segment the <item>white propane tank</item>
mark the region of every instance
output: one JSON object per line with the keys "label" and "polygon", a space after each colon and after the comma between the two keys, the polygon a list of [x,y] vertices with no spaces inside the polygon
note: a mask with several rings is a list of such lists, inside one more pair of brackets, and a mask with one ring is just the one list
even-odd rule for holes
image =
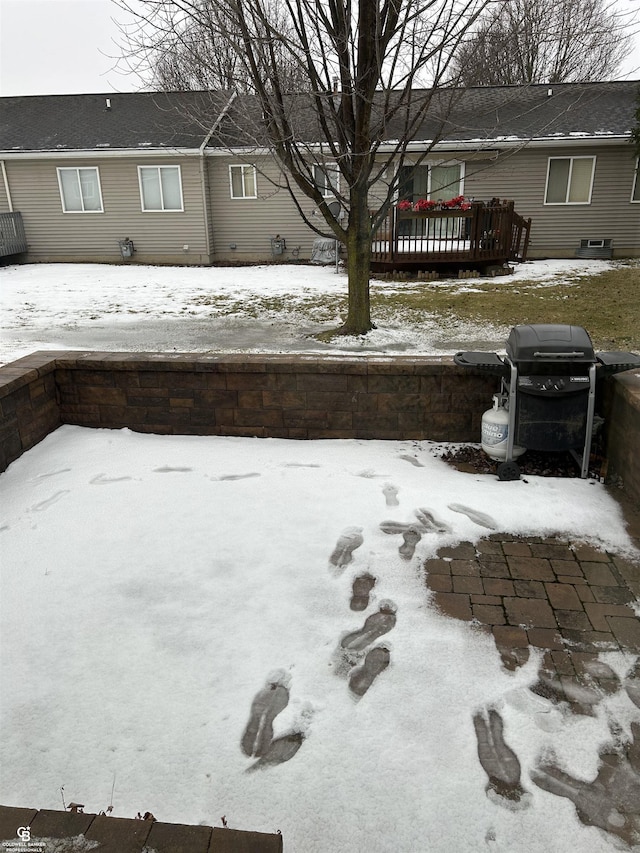
{"label": "white propane tank", "polygon": [[[509,413],[506,407],[506,398],[496,393],[493,397],[493,407],[485,412],[482,417],[481,432],[481,445],[484,452],[491,458],[497,460],[506,460],[507,450]],[[513,445],[513,459],[517,458],[525,452],[525,448]]]}

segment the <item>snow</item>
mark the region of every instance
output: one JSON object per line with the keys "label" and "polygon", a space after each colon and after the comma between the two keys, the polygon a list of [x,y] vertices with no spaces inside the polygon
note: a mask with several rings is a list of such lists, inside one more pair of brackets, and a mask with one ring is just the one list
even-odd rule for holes
{"label": "snow", "polygon": [[[165,352],[279,352],[434,355],[454,353],[460,349],[503,348],[509,329],[478,323],[451,322],[445,330],[439,317],[426,312],[397,312],[374,317],[377,328],[364,338],[346,338],[326,345],[310,336],[335,326],[341,321],[336,305],[347,293],[346,276],[333,268],[302,265],[196,268],[85,264],[36,264],[5,267],[0,290],[0,364],[38,350],[94,349],[112,351]],[[541,286],[608,269],[615,263],[601,260],[547,260],[522,263],[503,283],[510,288],[521,281],[538,281]],[[453,279],[429,283],[372,281],[372,291],[402,292],[432,287],[469,288],[469,281]]]}
{"label": "snow", "polygon": [[[612,849],[612,842],[579,822],[571,804],[536,788],[528,774],[548,752],[577,777],[594,778],[600,745],[611,741],[610,720],[627,732],[638,711],[623,691],[602,699],[592,717],[575,717],[526,689],[537,677],[538,654],[516,673],[505,672],[490,635],[439,614],[431,603],[420,566],[443,545],[479,538],[488,531],[449,507],[461,502],[492,517],[498,529],[525,534],[558,532],[621,552],[631,548],[621,516],[601,485],[585,481],[535,478],[512,483],[456,472],[439,459],[430,442],[295,441],[205,437],[170,437],[63,426],[2,473],[2,682],[4,686],[1,802],[59,809],[62,795],[97,811],[112,803],[119,817],[148,810],[164,821],[216,824],[224,814],[232,827],[283,833],[287,853],[390,851],[446,853],[488,847],[511,853]],[[290,762],[254,770],[239,746],[255,694],[275,678],[288,685],[291,701],[274,722],[274,737],[302,731],[305,740]],[[384,637],[392,662],[359,701],[350,694],[338,644],[386,599],[397,607],[397,625]],[[519,757],[526,796],[519,810],[487,795],[472,723],[473,714],[493,707],[502,714],[506,740]],[[424,535],[411,562],[399,557],[399,538],[380,531],[382,520],[411,521],[416,507],[427,507],[454,532]],[[328,560],[342,531],[361,527],[364,541],[349,565],[337,570]],[[369,607],[361,614],[349,609],[352,580],[365,570],[377,578]],[[619,653],[601,655],[623,675],[631,662]],[[398,489],[398,507],[387,506],[383,491],[388,483]]]}
{"label": "snow", "polygon": [[[562,535],[625,554],[632,548],[618,507],[599,482],[531,477],[513,483],[456,471],[439,459],[442,447],[429,442],[319,441],[142,435],[127,431],[61,427],[0,474],[2,740],[0,801],[7,805],[60,809],[62,797],[127,818],[148,810],[162,821],[219,825],[223,814],[232,828],[283,833],[285,853],[407,853],[493,850],[502,853],[603,853],[619,848],[613,838],[578,821],[573,803],[537,788],[529,775],[547,755],[577,778],[594,779],[600,749],[639,717],[624,689],[601,698],[592,717],[575,715],[528,690],[537,677],[540,652],[514,673],[503,669],[492,639],[476,626],[446,618],[433,607],[421,567],[441,546],[477,540],[489,532],[459,511],[461,506],[489,516],[497,530],[524,535]],[[2,294],[3,354],[8,360],[35,348],[81,346],[97,337],[100,348],[132,349],[130,310],[163,323],[180,340],[184,310],[209,318],[196,297],[215,293],[230,301],[274,293],[301,307],[316,295],[338,294],[345,280],[328,268],[181,269],[65,266],[12,267],[5,271]],[[257,693],[274,680],[288,687],[289,705],[274,719],[274,739],[296,732],[305,736],[297,753],[286,763],[258,768],[239,746]],[[375,643],[390,648],[391,662],[359,700],[349,690],[341,638],[358,629],[385,599],[396,606],[397,625]],[[519,805],[490,795],[477,752],[473,715],[496,708],[504,721],[504,738],[520,759],[525,796]],[[382,521],[411,522],[417,508],[428,508],[451,532],[424,534],[409,562],[397,553],[403,538],[381,532]],[[361,527],[363,542],[345,567],[334,567],[329,559],[342,532]],[[355,613],[349,606],[353,579],[365,571],[377,578],[367,610]],[[539,279],[605,264],[592,262],[538,264]],[[610,652],[599,655],[623,678],[633,662],[630,656]],[[143,342],[153,350],[161,342],[155,329]],[[398,506],[388,506],[389,485],[397,490]]]}

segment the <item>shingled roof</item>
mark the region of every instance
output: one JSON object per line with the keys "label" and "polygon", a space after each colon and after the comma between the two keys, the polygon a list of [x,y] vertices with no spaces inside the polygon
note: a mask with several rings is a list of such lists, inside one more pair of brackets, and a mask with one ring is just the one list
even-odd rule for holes
{"label": "shingled roof", "polygon": [[192,92],[142,93],[7,97],[0,99],[0,151],[106,150],[158,148],[181,149],[198,149],[231,96],[229,92]]}
{"label": "shingled roof", "polygon": [[[251,146],[259,142],[251,129],[260,125],[260,112],[254,99],[247,95],[239,95],[211,140],[208,134],[230,104],[231,92],[215,92],[179,92],[10,97],[0,99],[0,151],[14,152],[145,149],[198,149],[205,141],[211,147]],[[429,112],[414,139],[418,141],[435,139],[450,143],[549,140],[568,138],[627,138],[634,126],[640,80],[596,83],[572,83],[442,90],[433,94]],[[296,98],[296,113],[302,137],[312,142],[317,132],[312,112],[305,109],[299,94]],[[401,138],[403,123],[396,117],[386,124],[384,137],[389,140]]]}
{"label": "shingled roof", "polygon": [[519,140],[539,140],[553,138],[584,137],[596,138],[627,137],[635,123],[635,113],[640,87],[640,81],[595,83],[533,84],[526,86],[488,87],[471,87],[467,89],[439,92],[416,139],[432,139],[436,133],[440,139],[459,141],[484,140],[500,141],[512,138]]}

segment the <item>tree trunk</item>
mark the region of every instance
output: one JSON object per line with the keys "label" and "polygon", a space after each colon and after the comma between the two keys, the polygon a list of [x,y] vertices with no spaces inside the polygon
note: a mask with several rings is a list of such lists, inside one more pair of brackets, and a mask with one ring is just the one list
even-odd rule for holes
{"label": "tree trunk", "polygon": [[371,227],[366,192],[359,193],[354,191],[351,194],[346,248],[347,252],[348,294],[349,294],[347,319],[337,332],[344,335],[364,335],[374,327],[371,319],[369,286],[371,254]]}

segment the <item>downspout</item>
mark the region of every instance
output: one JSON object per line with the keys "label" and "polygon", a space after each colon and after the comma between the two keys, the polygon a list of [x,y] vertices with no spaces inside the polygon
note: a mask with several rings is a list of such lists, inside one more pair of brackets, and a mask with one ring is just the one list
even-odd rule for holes
{"label": "downspout", "polygon": [[211,240],[211,232],[209,218],[209,204],[208,183],[205,165],[205,150],[215,132],[227,114],[237,95],[235,90],[205,137],[199,149],[201,185],[202,193],[205,230],[206,249],[210,264],[212,251]]}
{"label": "downspout", "polygon": [[1,165],[4,187],[7,199],[10,214],[14,212],[12,201],[6,169],[5,162],[4,160],[0,161]]}

